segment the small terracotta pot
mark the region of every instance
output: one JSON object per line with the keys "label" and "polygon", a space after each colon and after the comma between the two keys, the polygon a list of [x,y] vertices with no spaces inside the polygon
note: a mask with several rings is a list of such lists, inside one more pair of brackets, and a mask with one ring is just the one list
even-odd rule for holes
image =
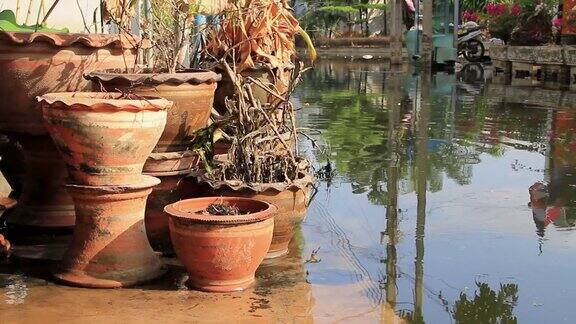
{"label": "small terracotta pot", "polygon": [[[244,290],[255,283],[255,273],[267,252],[271,242],[274,224],[273,216],[277,208],[267,203],[251,199],[227,197],[210,197],[184,200],[168,206],[164,209],[169,215],[170,235],[179,260],[184,264],[189,274],[188,284],[198,290],[213,292],[227,292]],[[212,203],[218,203],[235,206],[247,214],[235,216],[215,216],[202,213]]]}
{"label": "small terracotta pot", "polygon": [[113,288],[130,286],[151,280],[163,274],[162,264],[157,254],[152,250],[145,234],[144,217],[147,196],[151,193],[153,187],[161,182],[156,178],[142,175],[137,185],[117,187],[111,186],[100,187],[76,185],[68,185],[67,188],[74,199],[77,219],[72,240],[60,264],[54,269],[53,274],[57,279],[71,285],[96,288]]}
{"label": "small terracotta pot", "polygon": [[274,258],[282,256],[288,253],[288,246],[294,234],[295,227],[301,223],[305,217],[310,196],[310,190],[313,179],[310,175],[303,174],[301,178],[291,185],[284,183],[263,184],[256,186],[240,185],[236,186],[226,182],[222,182],[215,184],[208,182],[202,176],[198,177],[202,187],[203,196],[242,197],[264,201],[277,207],[278,211],[275,216],[274,235],[266,259]]}
{"label": "small terracotta pot", "polygon": [[154,188],[149,196],[145,216],[145,223],[147,236],[152,248],[156,251],[162,252],[165,255],[174,255],[174,250],[170,239],[170,235],[168,223],[168,215],[164,212],[164,208],[168,205],[180,201],[182,198],[183,184],[182,180],[191,173],[188,169],[183,171],[152,173],[144,173],[147,175],[156,177],[161,180],[160,184]]}
{"label": "small terracotta pot", "polygon": [[143,97],[118,93],[55,93],[38,97],[47,128],[68,167],[71,183],[94,186],[120,186],[138,183],[144,164],[162,133],[166,122],[166,109],[172,104],[168,100],[154,97]]}
{"label": "small terracotta pot", "polygon": [[186,171],[190,170],[198,165],[200,161],[200,157],[197,153],[190,151],[185,151],[181,152],[153,153],[148,157],[144,166],[144,173],[158,173],[182,171]]}
{"label": "small terracotta pot", "polygon": [[125,73],[114,71],[99,71],[87,74],[86,78],[92,81],[94,90],[100,92],[102,88],[108,91],[119,91],[133,93],[145,96],[160,96],[175,103],[169,108],[166,127],[154,151],[155,153],[168,152],[179,152],[188,150],[190,146],[190,141],[196,131],[207,126],[213,104],[216,85],[221,79],[220,75],[210,71],[200,70],[185,70],[175,73]]}
{"label": "small terracotta pot", "polygon": [[67,177],[66,166],[49,136],[31,136],[19,135],[18,140],[22,145],[26,168],[26,172],[22,192],[19,198],[19,203],[15,210],[8,216],[8,223],[12,226],[51,230],[68,229],[73,227],[75,223],[74,205],[72,199],[63,187]]}
{"label": "small terracotta pot", "polygon": [[0,104],[0,130],[7,132],[23,133],[33,135],[47,134],[43,124],[41,113],[36,107],[35,97],[49,92],[78,91],[85,91],[90,89],[90,83],[82,78],[83,74],[98,69],[123,68],[133,68],[135,61],[135,56],[140,40],[130,36],[122,36],[107,34],[75,34],[39,32],[12,32],[0,31],[0,71],[2,71],[2,81],[0,85],[0,96],[3,100]]}

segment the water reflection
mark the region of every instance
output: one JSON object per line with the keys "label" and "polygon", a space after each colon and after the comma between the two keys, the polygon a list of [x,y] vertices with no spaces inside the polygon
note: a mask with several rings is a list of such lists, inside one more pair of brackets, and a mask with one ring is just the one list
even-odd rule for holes
{"label": "water reflection", "polygon": [[[547,226],[573,228],[576,222],[574,207],[576,180],[575,163],[576,140],[572,140],[576,125],[572,112],[519,102],[513,103],[505,96],[510,90],[498,91],[499,85],[483,83],[491,75],[478,65],[465,67],[459,75],[381,72],[369,64],[350,65],[328,62],[321,65],[307,77],[298,97],[308,107],[300,114],[309,128],[322,130],[320,138],[331,149],[330,154],[315,152],[319,166],[331,160],[338,176],[334,188],[325,192],[325,202],[318,203],[312,215],[318,217],[312,226],[324,226],[329,218],[330,228],[338,228],[337,238],[348,241],[348,254],[353,255],[358,265],[348,269],[363,275],[357,281],[378,280],[384,307],[380,317],[389,317],[390,313],[414,323],[455,321],[459,323],[492,322],[516,322],[518,314],[534,319],[533,301],[518,306],[520,282],[515,278],[522,277],[528,298],[555,300],[556,292],[550,288],[542,288],[537,277],[532,281],[517,269],[524,266],[543,267],[530,260],[529,251],[520,242],[534,242],[534,223],[541,238]],[[339,216],[343,209],[350,210],[351,206],[358,206],[353,215]],[[375,300],[372,285],[363,292],[369,300]],[[564,253],[556,247],[550,247],[550,257]],[[439,257],[461,266],[456,268],[438,261]],[[526,190],[530,186],[530,208],[526,208]],[[312,286],[323,283],[311,273]],[[518,253],[514,263],[502,260]],[[488,277],[485,283],[476,279],[479,273]],[[373,234],[377,230],[379,247],[374,245]],[[468,290],[471,282],[476,288],[473,295]],[[372,206],[361,205],[366,198]],[[379,256],[379,264],[374,263],[373,256]],[[576,265],[571,262],[568,266],[575,271]],[[525,218],[531,209],[532,219]],[[378,211],[383,212],[382,219],[378,219]],[[559,287],[560,282],[554,282],[551,286]],[[576,243],[572,238],[566,244]],[[337,271],[326,267],[324,271]]]}

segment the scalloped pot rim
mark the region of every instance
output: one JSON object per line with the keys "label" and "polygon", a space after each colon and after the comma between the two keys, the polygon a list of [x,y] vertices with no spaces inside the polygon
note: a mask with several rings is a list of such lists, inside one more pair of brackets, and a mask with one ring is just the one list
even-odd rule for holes
{"label": "scalloped pot rim", "polygon": [[214,190],[222,190],[228,189],[236,191],[250,190],[257,193],[262,193],[271,190],[278,192],[282,192],[288,190],[302,190],[312,185],[315,181],[314,177],[307,172],[300,172],[299,178],[292,182],[272,183],[253,183],[249,184],[238,180],[224,180],[216,181],[206,178],[206,172],[199,171],[196,175],[197,178],[200,183],[204,183],[211,187]]}
{"label": "scalloped pot rim", "polygon": [[[202,197],[183,200],[166,206],[164,210],[171,217],[185,222],[229,225],[253,223],[265,220],[274,216],[277,211],[277,207],[267,202],[251,198],[235,197]],[[215,203],[231,204],[248,206],[247,208],[251,209],[248,214],[240,215],[231,215],[225,216],[205,214],[200,212],[204,211],[207,207]]]}
{"label": "scalloped pot rim", "polygon": [[178,71],[175,73],[152,73],[144,71],[140,73],[127,73],[120,71],[113,70],[95,71],[89,73],[85,75],[85,79],[97,82],[110,82],[132,84],[142,84],[157,85],[165,83],[179,84],[188,83],[196,85],[205,83],[212,84],[222,80],[222,75],[208,70],[189,70]]}
{"label": "scalloped pot rim", "polygon": [[45,43],[57,47],[67,47],[75,45],[80,45],[93,48],[101,48],[110,46],[125,49],[144,48],[149,47],[148,42],[138,37],[130,35],[108,34],[91,34],[69,33],[45,32],[16,32],[0,31],[0,40],[11,42],[18,45],[26,45],[34,43]]}
{"label": "scalloped pot rim", "polygon": [[163,98],[146,96],[137,96],[142,99],[121,98],[125,96],[136,96],[134,95],[128,95],[116,92],[111,92],[107,93],[101,92],[64,92],[62,93],[50,93],[35,98],[41,105],[45,104],[50,105],[64,105],[71,109],[88,110],[100,110],[104,109],[111,110],[135,110],[139,111],[144,110],[159,111],[169,109],[173,103]]}

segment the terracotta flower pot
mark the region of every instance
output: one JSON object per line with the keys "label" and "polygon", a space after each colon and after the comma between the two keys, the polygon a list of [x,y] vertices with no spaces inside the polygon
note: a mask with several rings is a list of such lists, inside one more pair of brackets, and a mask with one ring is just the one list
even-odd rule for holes
{"label": "terracotta flower pot", "polygon": [[67,177],[66,166],[49,135],[35,136],[19,135],[18,139],[21,144],[25,160],[26,170],[22,192],[19,197],[19,203],[16,209],[8,216],[8,224],[19,227],[49,229],[54,230],[74,227],[75,221],[74,203],[64,187],[64,183]]}
{"label": "terracotta flower pot", "polygon": [[[184,200],[168,206],[164,209],[169,215],[170,235],[179,260],[184,264],[189,274],[188,284],[196,289],[212,292],[222,292],[239,291],[249,287],[255,282],[255,272],[265,257],[271,242],[274,224],[273,216],[277,208],[267,203],[251,199],[226,197],[210,197]],[[219,203],[236,206],[245,215],[229,216],[215,216],[202,213],[212,203]]]}
{"label": "terracotta flower pot", "polygon": [[198,178],[199,182],[204,185],[203,196],[210,196],[237,197],[242,197],[259,200],[275,205],[278,209],[275,216],[274,235],[266,259],[279,257],[288,253],[288,246],[294,234],[294,228],[304,220],[307,210],[311,186],[313,181],[312,177],[306,174],[302,174],[301,178],[291,184],[281,183],[249,185],[232,181],[223,181],[215,183],[208,181],[201,174]]}
{"label": "terracotta flower pot", "polygon": [[107,91],[123,91],[145,96],[160,96],[175,103],[168,111],[166,127],[154,151],[155,153],[166,152],[179,152],[188,150],[190,140],[196,131],[207,126],[213,104],[215,91],[217,82],[221,79],[220,75],[210,71],[194,70],[188,70],[172,74],[168,73],[137,73],[131,74],[105,71],[89,73],[86,78],[92,81],[95,90],[99,91],[103,88]]}
{"label": "terracotta flower pot", "polygon": [[182,171],[153,173],[144,173],[147,175],[156,177],[161,180],[160,184],[154,188],[149,196],[145,216],[145,224],[147,236],[152,248],[156,251],[162,252],[165,255],[173,255],[174,251],[170,239],[170,235],[168,223],[168,215],[164,212],[164,208],[168,205],[180,201],[182,198],[183,184],[182,180],[190,174],[190,171],[186,170]]}
{"label": "terracotta flower pot", "polygon": [[48,130],[68,167],[71,183],[95,186],[129,185],[138,182],[145,162],[161,135],[166,122],[166,110],[172,103],[162,98],[136,96],[117,93],[56,93],[44,95],[38,98]]}
{"label": "terracotta flower pot", "polygon": [[46,133],[42,120],[41,112],[36,107],[35,97],[49,92],[82,91],[90,88],[90,84],[82,78],[83,74],[98,69],[133,67],[135,61],[136,45],[140,40],[113,35],[93,34],[69,34],[38,32],[32,33],[10,32],[0,31],[0,71],[2,71],[2,81],[0,85],[0,95],[3,99],[0,105],[0,131],[22,133],[37,135]]}
{"label": "terracotta flower pot", "polygon": [[58,279],[68,284],[85,287],[102,288],[113,288],[130,286],[154,279],[163,273],[162,264],[157,254],[152,250],[145,234],[144,223],[144,215],[147,197],[155,186],[161,182],[156,178],[142,175],[137,185],[117,187],[109,186],[98,187],[77,185],[66,186],[75,202],[77,220],[72,241],[61,262],[53,271],[53,275]]}

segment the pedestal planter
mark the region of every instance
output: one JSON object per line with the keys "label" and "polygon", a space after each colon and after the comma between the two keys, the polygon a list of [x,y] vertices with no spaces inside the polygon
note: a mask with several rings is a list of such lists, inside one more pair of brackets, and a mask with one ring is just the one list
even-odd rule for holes
{"label": "pedestal planter", "polygon": [[151,248],[145,234],[144,223],[144,215],[147,197],[155,186],[161,182],[156,177],[142,176],[137,185],[115,187],[111,186],[99,187],[71,185],[66,186],[75,201],[77,220],[72,241],[61,263],[54,269],[53,274],[59,280],[69,284],[83,287],[104,288],[113,288],[130,286],[151,280],[159,276],[163,273],[161,261]]}
{"label": "pedestal planter", "polygon": [[8,224],[20,227],[50,229],[54,230],[73,227],[75,223],[75,215],[73,201],[64,188],[64,184],[67,174],[65,164],[49,136],[29,136],[19,135],[19,141],[22,145],[23,153],[25,158],[26,172],[18,206],[8,217]]}
{"label": "pedestal planter", "polygon": [[45,32],[25,33],[0,31],[0,71],[2,71],[2,81],[0,85],[0,97],[4,98],[0,106],[0,131],[38,135],[46,133],[42,120],[41,112],[36,107],[35,97],[49,92],[78,91],[86,90],[90,86],[88,82],[82,78],[82,74],[98,69],[134,67],[137,39],[121,37],[117,35],[46,33]]}
{"label": "pedestal planter", "polygon": [[[167,206],[165,210],[170,216],[169,222],[171,239],[179,259],[185,266],[189,274],[188,284],[196,289],[212,292],[226,292],[243,290],[251,286],[255,280],[254,276],[256,270],[264,258],[271,242],[274,224],[273,215],[277,209],[268,203],[246,198],[215,197],[186,200]],[[203,213],[209,205],[215,203],[236,206],[242,215],[228,216],[215,216]]]}
{"label": "pedestal planter", "polygon": [[196,131],[207,126],[213,104],[216,84],[221,79],[220,75],[209,71],[189,70],[172,74],[168,73],[136,73],[132,74],[107,71],[90,73],[85,77],[93,82],[94,89],[99,91],[103,88],[107,91],[119,91],[133,93],[145,96],[160,96],[175,103],[169,110],[166,127],[154,151],[155,153],[168,152],[180,152],[188,150],[190,140]]}
{"label": "pedestal planter", "polygon": [[166,122],[166,109],[171,106],[171,102],[157,97],[144,97],[114,93],[56,93],[44,95],[38,98],[47,128],[68,167],[71,183],[95,186],[121,186],[138,182],[145,162],[161,135]]}
{"label": "pedestal planter", "polygon": [[204,196],[211,196],[236,197],[242,197],[259,200],[275,205],[279,209],[275,215],[274,234],[266,259],[279,257],[288,253],[288,247],[294,233],[295,226],[302,222],[306,214],[307,210],[310,192],[310,188],[313,182],[313,178],[306,174],[302,174],[301,178],[291,184],[283,183],[248,185],[239,183],[232,181],[223,181],[215,183],[206,180],[204,176],[200,175],[198,179],[201,184],[204,184]]}
{"label": "pedestal planter", "polygon": [[170,239],[170,235],[168,223],[168,215],[164,212],[164,208],[168,205],[180,201],[182,198],[183,185],[182,180],[190,174],[190,171],[186,170],[182,171],[153,173],[146,173],[146,175],[157,177],[162,182],[154,188],[149,196],[145,216],[146,233],[153,250],[161,252],[165,255],[173,255],[174,251]]}

